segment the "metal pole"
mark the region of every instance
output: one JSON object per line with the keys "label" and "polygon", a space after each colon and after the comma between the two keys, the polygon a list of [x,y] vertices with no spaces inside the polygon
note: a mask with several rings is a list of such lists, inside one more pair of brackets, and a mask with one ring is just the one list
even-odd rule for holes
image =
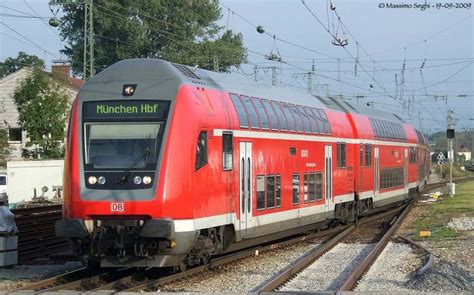
{"label": "metal pole", "polygon": [[273,66],[271,67],[272,71],[272,85],[276,85],[277,83],[277,77],[276,70],[276,66]]}

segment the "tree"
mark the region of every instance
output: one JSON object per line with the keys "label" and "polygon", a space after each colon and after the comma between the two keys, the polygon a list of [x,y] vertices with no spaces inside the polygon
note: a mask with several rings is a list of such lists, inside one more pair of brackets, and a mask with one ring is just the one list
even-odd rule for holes
{"label": "tree", "polygon": [[[94,0],[93,10],[94,24],[94,38],[95,70],[98,71],[118,61],[129,58],[161,58],[176,62],[194,65],[213,70],[215,60],[219,62],[219,70],[226,71],[232,66],[237,66],[246,61],[246,50],[243,46],[242,34],[234,34],[230,31],[224,32],[219,36],[223,28],[217,25],[216,21],[222,16],[217,0],[194,0],[190,1],[178,0],[147,1],[115,0]],[[68,42],[62,52],[72,60],[72,66],[74,74],[82,74],[83,68],[84,5],[67,5],[63,7],[64,13],[60,28],[62,38]]]}
{"label": "tree", "polygon": [[0,79],[6,76],[19,70],[24,67],[35,67],[44,68],[44,61],[34,55],[29,55],[24,52],[19,52],[17,57],[13,58],[9,57],[4,62],[0,62]]}
{"label": "tree", "polygon": [[54,80],[48,76],[40,68],[34,68],[30,76],[23,81],[15,91],[14,96],[14,102],[17,108],[19,115],[18,123],[27,133],[27,135],[30,140],[27,144],[27,148],[22,151],[24,157],[48,159],[61,158],[64,152],[62,143],[65,135],[65,126],[67,118],[67,111],[69,107],[68,97],[64,87],[60,82]]}
{"label": "tree", "polygon": [[8,134],[6,129],[0,127],[0,167],[6,167],[8,152]]}

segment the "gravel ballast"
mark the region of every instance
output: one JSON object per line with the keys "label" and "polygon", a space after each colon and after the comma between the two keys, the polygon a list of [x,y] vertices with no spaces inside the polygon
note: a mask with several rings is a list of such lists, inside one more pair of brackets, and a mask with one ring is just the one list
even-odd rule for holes
{"label": "gravel ballast", "polygon": [[453,218],[447,225],[448,227],[456,230],[463,231],[474,230],[474,217],[461,217],[457,218]]}
{"label": "gravel ballast", "polygon": [[376,244],[350,244],[340,243],[322,256],[307,268],[300,273],[280,289],[280,291],[294,291],[298,292],[303,291],[309,292],[324,291],[332,291],[336,290],[341,286],[348,275],[366,256],[373,248]]}
{"label": "gravel ballast", "polygon": [[41,265],[17,265],[13,267],[9,268],[0,268],[0,291],[10,290],[21,287],[28,284],[45,278],[50,277],[64,273],[81,267],[81,262],[67,262],[63,264]]}
{"label": "gravel ballast", "polygon": [[288,265],[292,261],[298,258],[303,254],[312,249],[320,245],[316,243],[304,242],[280,249],[263,252],[256,256],[249,257],[239,261],[220,266],[215,270],[199,274],[194,277],[185,280],[172,283],[162,287],[157,291],[166,292],[168,291],[173,292],[232,292],[236,293],[249,292],[263,281],[269,278],[276,272]]}
{"label": "gravel ballast", "polygon": [[409,281],[409,279],[411,274],[415,272],[417,268],[421,267],[423,263],[417,255],[413,253],[412,249],[409,245],[402,243],[397,243],[389,242],[377,259],[366,274],[362,278],[359,282],[355,290],[358,291],[379,291],[383,290],[392,291],[407,291],[412,290],[404,285]]}

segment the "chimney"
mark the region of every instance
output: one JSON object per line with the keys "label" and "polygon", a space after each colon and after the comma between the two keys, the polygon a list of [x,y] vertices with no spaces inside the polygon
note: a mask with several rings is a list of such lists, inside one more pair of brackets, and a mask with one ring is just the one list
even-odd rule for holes
{"label": "chimney", "polygon": [[68,61],[60,60],[53,60],[52,62],[51,73],[52,77],[60,80],[67,81],[69,80],[71,67],[69,62]]}

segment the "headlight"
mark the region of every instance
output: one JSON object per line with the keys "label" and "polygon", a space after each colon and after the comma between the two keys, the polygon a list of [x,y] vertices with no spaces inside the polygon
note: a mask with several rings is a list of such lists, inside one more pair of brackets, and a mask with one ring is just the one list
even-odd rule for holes
{"label": "headlight", "polygon": [[139,176],[135,176],[133,180],[133,182],[137,185],[141,184],[142,182],[142,178]]}
{"label": "headlight", "polygon": [[92,185],[96,184],[97,180],[98,179],[94,176],[90,176],[88,179],[88,183]]}
{"label": "headlight", "polygon": [[100,176],[98,179],[98,183],[101,185],[105,184],[106,182],[106,178],[104,176]]}
{"label": "headlight", "polygon": [[150,176],[144,176],[143,179],[143,183],[146,185],[150,184],[152,180]]}

